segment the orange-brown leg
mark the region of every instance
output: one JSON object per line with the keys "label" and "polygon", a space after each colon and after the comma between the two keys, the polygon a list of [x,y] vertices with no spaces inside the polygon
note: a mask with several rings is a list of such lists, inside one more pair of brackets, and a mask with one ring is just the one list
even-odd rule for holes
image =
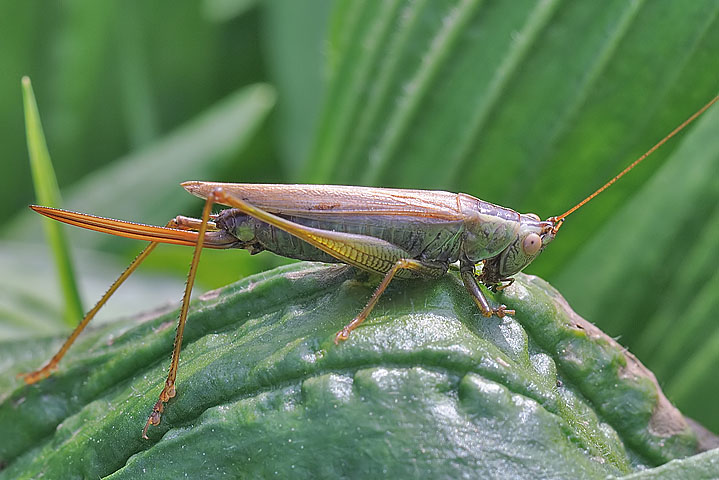
{"label": "orange-brown leg", "polygon": [[[119,287],[139,266],[155,248],[159,242],[151,242],[140,253],[115,281],[95,305],[85,316],[73,331],[57,353],[52,357],[48,363],[38,370],[28,373],[18,374],[18,377],[23,378],[27,384],[33,384],[49,376],[57,367],[60,361],[80,334]],[[192,230],[197,222],[193,224],[192,219],[185,217],[178,216],[167,223],[166,227],[187,230]]]}
{"label": "orange-brown leg", "polygon": [[[206,201],[199,226],[197,239],[183,296],[174,342],[174,346],[170,365],[166,381],[152,412],[149,416],[142,433],[143,438],[148,439],[147,432],[150,425],[156,425],[160,423],[165,404],[177,394],[175,385],[184,330],[188,313],[191,293],[194,283],[210,215],[215,196],[210,196]],[[182,225],[183,222],[176,219],[176,223]],[[187,227],[192,228],[194,224]]]}
{"label": "orange-brown leg", "polygon": [[52,357],[48,363],[41,368],[35,371],[18,375],[28,384],[33,384],[49,376],[57,367],[57,365],[80,334],[101,308],[119,287],[137,268],[159,243],[157,242],[151,242],[133,261],[115,281],[96,304],[85,316],[73,331],[57,353]]}
{"label": "orange-brown leg", "polygon": [[362,310],[354,319],[335,335],[335,344],[348,339],[350,332],[359,326],[369,315],[379,299],[398,271],[402,269],[413,270],[421,275],[430,276],[438,276],[442,274],[446,271],[446,267],[429,265],[413,259],[400,259],[392,266],[376,289],[366,305]]}

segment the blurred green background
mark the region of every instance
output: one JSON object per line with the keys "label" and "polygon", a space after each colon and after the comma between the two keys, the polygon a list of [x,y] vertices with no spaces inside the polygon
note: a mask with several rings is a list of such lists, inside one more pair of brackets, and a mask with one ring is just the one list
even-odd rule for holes
{"label": "blurred green background", "polygon": [[[719,3],[713,0],[632,2],[514,1],[300,1],[207,0],[195,2],[0,1],[0,143],[2,147],[0,259],[0,339],[8,341],[63,332],[63,303],[38,216],[26,210],[33,197],[25,140],[20,78],[27,74],[32,80],[49,147],[67,209],[161,225],[176,214],[198,215],[202,204],[177,186],[183,180],[332,183],[441,189],[464,192],[501,205],[546,217],[562,213],[632,161],[719,92]],[[719,432],[714,400],[719,393],[719,294],[719,108],[714,108],[642,166],[568,220],[556,241],[526,272],[541,275],[558,288],[577,312],[616,337],[656,373],[666,393],[683,411]],[[106,307],[104,321],[178,301],[191,253],[187,248],[162,246]],[[139,242],[68,228],[86,309],[141,248]],[[202,255],[198,291],[214,288],[285,261],[271,255],[208,251]]]}

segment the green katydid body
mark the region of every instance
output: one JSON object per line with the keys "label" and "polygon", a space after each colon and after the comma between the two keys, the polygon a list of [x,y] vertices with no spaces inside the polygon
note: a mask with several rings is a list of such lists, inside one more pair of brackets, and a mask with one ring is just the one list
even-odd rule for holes
{"label": "green katydid body", "polygon": [[[223,210],[214,221],[219,231],[207,233],[208,243],[222,242],[233,248],[244,248],[254,253],[265,250],[290,258],[326,262],[345,262],[375,273],[386,274],[397,260],[404,258],[415,259],[434,268],[423,270],[399,270],[397,277],[440,276],[446,272],[450,264],[458,261],[467,266],[486,261],[482,279],[492,285],[507,279],[530,263],[554,237],[552,222],[541,221],[533,214],[521,215],[513,210],[480,200],[469,195],[437,191],[324,185],[244,184],[193,181],[181,184],[191,193],[205,199],[216,188],[253,206],[308,228],[344,234],[350,243],[372,242],[383,261],[348,262],[309,244],[284,230],[236,209]],[[531,234],[539,235],[542,246],[534,251],[523,249],[524,240]]]}

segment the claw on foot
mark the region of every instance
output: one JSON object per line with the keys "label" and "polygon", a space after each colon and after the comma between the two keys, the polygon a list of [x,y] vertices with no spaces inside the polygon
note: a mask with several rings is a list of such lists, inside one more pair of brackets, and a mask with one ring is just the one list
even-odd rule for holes
{"label": "claw on foot", "polygon": [[500,305],[499,307],[486,311],[481,312],[484,317],[488,317],[497,316],[498,318],[502,318],[507,315],[514,315],[516,312],[512,309],[507,309],[506,305]]}
{"label": "claw on foot", "polygon": [[338,332],[335,336],[334,341],[335,344],[338,345],[340,341],[346,341],[348,338],[350,333],[349,329],[345,328],[344,328]]}
{"label": "claw on foot", "polygon": [[158,400],[154,406],[152,412],[149,416],[142,433],[142,439],[149,439],[147,432],[150,426],[156,426],[160,424],[165,403],[167,402],[176,395],[176,389],[174,383],[168,380]]}
{"label": "claw on foot", "polygon": [[515,315],[515,310],[511,309],[507,309],[506,305],[499,305],[501,306],[493,310],[493,312],[497,317],[502,318],[506,315]]}
{"label": "claw on foot", "polygon": [[18,373],[15,378],[20,378],[24,380],[25,383],[29,385],[35,383],[48,377],[57,368],[53,366],[52,367],[49,366],[32,372],[24,373]]}
{"label": "claw on foot", "polygon": [[164,403],[160,400],[158,400],[153,408],[153,411],[150,415],[142,432],[142,439],[149,439],[147,432],[150,425],[156,426],[160,424],[162,411],[164,410]]}

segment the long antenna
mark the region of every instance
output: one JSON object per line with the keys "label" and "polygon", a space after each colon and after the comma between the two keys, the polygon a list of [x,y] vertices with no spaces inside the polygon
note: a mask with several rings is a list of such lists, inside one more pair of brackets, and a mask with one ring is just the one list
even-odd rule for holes
{"label": "long antenna", "polygon": [[561,215],[548,219],[556,224],[554,228],[555,233],[566,217],[590,201],[635,167],[671,138],[692,122],[703,113],[712,105],[719,100],[719,95],[715,97],[666,136],[633,162],[617,175],[602,186],[593,193]]}

